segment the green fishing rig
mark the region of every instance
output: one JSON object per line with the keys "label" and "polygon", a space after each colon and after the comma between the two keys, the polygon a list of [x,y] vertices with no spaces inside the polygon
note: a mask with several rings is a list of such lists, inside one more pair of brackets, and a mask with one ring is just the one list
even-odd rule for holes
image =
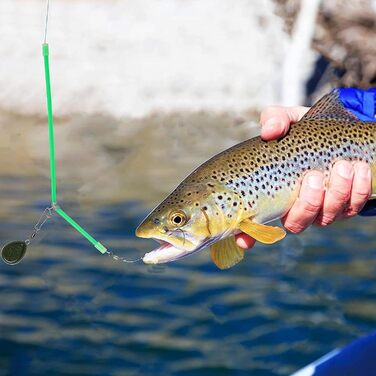
{"label": "green fishing rig", "polygon": [[55,213],[64,220],[86,239],[102,254],[106,254],[110,256],[115,260],[127,263],[139,262],[142,258],[135,260],[128,260],[115,254],[92,236],[59,206],[57,196],[56,174],[55,151],[55,143],[54,130],[53,111],[50,73],[49,46],[47,42],[47,36],[49,12],[50,5],[49,0],[47,0],[47,4],[44,34],[44,40],[42,46],[42,52],[44,64],[45,79],[46,97],[49,141],[50,182],[51,196],[51,206],[47,207],[43,212],[37,223],[34,225],[34,229],[29,238],[23,241],[13,241],[5,245],[2,249],[1,255],[4,262],[10,265],[14,265],[20,262],[25,255],[28,246],[40,231],[42,227]]}

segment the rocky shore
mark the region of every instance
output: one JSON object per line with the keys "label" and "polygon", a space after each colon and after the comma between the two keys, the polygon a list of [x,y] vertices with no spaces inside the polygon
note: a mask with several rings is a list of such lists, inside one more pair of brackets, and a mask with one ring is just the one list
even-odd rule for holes
{"label": "rocky shore", "polygon": [[[329,82],[333,85],[353,86],[365,88],[376,85],[376,2],[372,0],[349,1],[343,0],[321,0],[312,47],[329,62],[328,73],[324,78],[324,82]],[[284,19],[286,32],[292,33],[301,4],[301,0],[275,0],[277,7],[277,13]]]}

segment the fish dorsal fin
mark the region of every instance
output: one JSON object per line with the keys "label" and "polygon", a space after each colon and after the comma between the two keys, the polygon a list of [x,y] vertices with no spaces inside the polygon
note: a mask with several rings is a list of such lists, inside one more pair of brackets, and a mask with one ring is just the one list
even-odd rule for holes
{"label": "fish dorsal fin", "polygon": [[330,93],[324,96],[315,103],[302,119],[302,120],[323,119],[335,119],[349,121],[359,121],[359,119],[344,107],[339,97],[339,93],[337,88]]}
{"label": "fish dorsal fin", "polygon": [[249,219],[247,219],[242,221],[239,225],[239,229],[253,238],[258,241],[267,244],[272,244],[282,239],[286,236],[286,232],[281,228],[276,226],[272,226],[260,224],[256,223]]}
{"label": "fish dorsal fin", "polygon": [[221,240],[214,244],[210,247],[211,255],[212,260],[217,267],[221,269],[227,269],[235,265],[239,262],[244,258],[244,249],[240,248],[236,243],[234,235],[230,237]]}

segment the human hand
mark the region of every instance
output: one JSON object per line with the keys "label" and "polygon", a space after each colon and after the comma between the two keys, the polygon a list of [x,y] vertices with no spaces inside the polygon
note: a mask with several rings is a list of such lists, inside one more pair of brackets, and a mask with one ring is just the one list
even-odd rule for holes
{"label": "human hand", "polygon": [[[339,161],[334,164],[329,177],[328,188],[324,191],[325,174],[320,171],[313,170],[305,174],[301,184],[299,196],[289,211],[281,220],[285,228],[291,232],[296,234],[301,232],[314,223],[320,226],[326,226],[338,219],[351,217],[357,215],[367,201],[371,193],[371,171],[369,165],[364,162],[353,163],[346,161]],[[291,124],[300,120],[309,109],[309,107],[302,107],[270,107],[263,111],[260,116],[261,130],[261,137],[265,140],[271,140],[279,138],[286,134]],[[250,248],[255,244],[255,240],[243,232],[235,236],[237,245],[243,248]]]}

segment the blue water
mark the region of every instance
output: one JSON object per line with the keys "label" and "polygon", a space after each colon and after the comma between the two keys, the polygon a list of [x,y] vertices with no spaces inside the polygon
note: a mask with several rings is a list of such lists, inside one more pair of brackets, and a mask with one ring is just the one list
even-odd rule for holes
{"label": "blue water", "polygon": [[[376,219],[355,218],[323,229],[313,228],[298,236],[289,235],[284,241],[272,246],[257,245],[237,267],[221,272],[211,262],[207,251],[165,266],[152,267],[141,264],[123,264],[97,252],[60,219],[56,217],[50,221],[30,248],[24,261],[15,267],[0,264],[0,375],[7,375],[226,375],[287,375],[333,349],[344,345],[353,339],[376,329]],[[134,229],[148,210],[140,202],[125,202],[121,204],[93,205],[83,209],[75,200],[63,200],[62,206],[104,244],[123,256],[135,258],[152,249],[154,242],[133,238]],[[14,178],[2,176],[1,180],[0,199],[8,202],[15,201],[0,216],[0,243],[27,237],[42,210],[48,203],[48,181],[40,183],[30,178]]]}

